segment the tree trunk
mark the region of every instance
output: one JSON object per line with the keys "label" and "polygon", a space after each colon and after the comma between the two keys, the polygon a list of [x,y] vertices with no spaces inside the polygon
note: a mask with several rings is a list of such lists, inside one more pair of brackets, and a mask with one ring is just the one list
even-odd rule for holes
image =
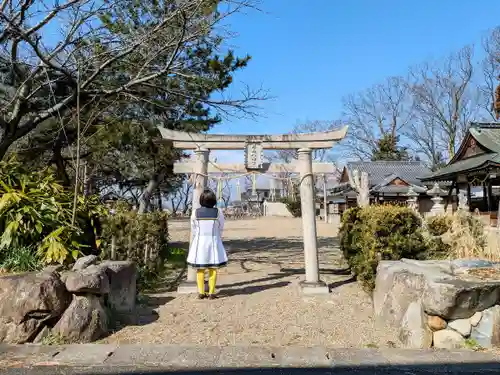
{"label": "tree trunk", "polygon": [[163,211],[162,199],[162,195],[160,189],[157,189],[157,201],[158,209],[160,212]]}
{"label": "tree trunk", "polygon": [[[61,152],[61,148],[60,146],[56,144],[53,149],[53,156],[51,162],[55,164],[56,168],[56,176],[59,181],[61,181],[62,185],[67,187],[71,185],[71,182],[66,170],[64,161]],[[76,171],[77,176],[79,171]]]}
{"label": "tree trunk", "polygon": [[138,210],[138,214],[141,214],[145,212],[149,206],[150,200],[153,195],[154,192],[157,188],[159,183],[163,180],[164,176],[164,173],[158,173],[160,174],[155,174],[150,180],[147,187],[146,188],[140,198],[140,201]]}
{"label": "tree trunk", "polygon": [[0,160],[3,160],[9,148],[12,144],[12,142],[8,139],[6,137],[2,137],[0,133]]}

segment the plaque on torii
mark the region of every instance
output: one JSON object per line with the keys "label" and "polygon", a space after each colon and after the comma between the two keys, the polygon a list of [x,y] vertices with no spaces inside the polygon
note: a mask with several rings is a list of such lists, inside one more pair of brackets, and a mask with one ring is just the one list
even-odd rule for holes
{"label": "plaque on torii", "polygon": [[247,171],[259,171],[263,168],[264,157],[263,152],[264,150],[261,142],[247,142],[245,149],[245,167]]}

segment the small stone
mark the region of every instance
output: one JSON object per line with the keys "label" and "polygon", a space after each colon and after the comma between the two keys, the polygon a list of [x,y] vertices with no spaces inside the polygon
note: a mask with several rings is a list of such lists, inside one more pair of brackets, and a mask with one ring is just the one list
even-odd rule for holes
{"label": "small stone", "polygon": [[459,333],[464,337],[466,337],[470,336],[472,327],[469,319],[459,319],[448,322],[448,327],[453,330]]}
{"label": "small stone", "polygon": [[465,340],[461,334],[453,330],[449,329],[443,329],[445,330],[440,330],[433,333],[433,343],[435,348],[442,349],[459,349],[464,347]]}
{"label": "small stone", "polygon": [[62,265],[49,265],[44,268],[42,272],[49,273],[58,273],[64,269],[64,266]]}
{"label": "small stone", "polygon": [[500,305],[496,305],[488,309],[482,311],[482,317],[478,325],[473,328],[471,334],[471,339],[478,343],[481,347],[485,348],[500,347]]}
{"label": "small stone", "polygon": [[476,327],[480,322],[482,318],[482,312],[478,311],[473,316],[469,318],[470,324],[474,327]]}
{"label": "small stone", "polygon": [[437,331],[445,329],[447,327],[447,323],[445,320],[438,316],[437,316],[432,315],[427,317],[427,323],[429,327],[432,331]]}
{"label": "small stone", "polygon": [[399,332],[399,338],[405,348],[410,348],[421,349],[430,348],[432,344],[432,333],[425,321],[425,315],[420,301],[414,301],[409,306],[401,322],[401,326]]}
{"label": "small stone", "polygon": [[77,259],[76,261],[72,268],[73,271],[77,271],[85,269],[90,266],[98,263],[99,259],[96,255],[90,255]]}
{"label": "small stone", "polygon": [[45,338],[49,336],[51,332],[50,328],[48,326],[44,326],[40,332],[38,334],[33,341],[33,343],[38,344],[42,344]]}

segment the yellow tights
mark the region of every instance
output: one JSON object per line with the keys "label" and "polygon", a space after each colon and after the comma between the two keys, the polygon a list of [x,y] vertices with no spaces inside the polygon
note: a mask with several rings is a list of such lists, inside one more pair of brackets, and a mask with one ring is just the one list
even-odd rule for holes
{"label": "yellow tights", "polygon": [[[215,293],[215,289],[217,277],[217,269],[208,269],[209,278],[208,283],[209,289],[208,294],[210,295],[214,295]],[[205,269],[201,269],[197,270],[197,283],[199,294],[202,295],[206,294],[205,289]]]}

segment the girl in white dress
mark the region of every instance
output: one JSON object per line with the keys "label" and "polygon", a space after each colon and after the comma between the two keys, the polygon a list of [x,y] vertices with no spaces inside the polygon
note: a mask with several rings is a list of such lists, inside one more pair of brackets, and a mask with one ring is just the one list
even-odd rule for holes
{"label": "girl in white dress", "polygon": [[[193,211],[191,217],[191,243],[187,259],[187,264],[192,267],[197,269],[197,283],[200,299],[208,298],[213,299],[217,298],[215,294],[215,289],[217,277],[217,269],[226,265],[228,260],[226,252],[221,238],[224,225],[224,217],[222,211],[216,207],[217,201],[215,194],[209,190],[205,190],[200,197],[200,203],[201,207]],[[209,285],[208,296],[205,290],[205,270],[208,270],[209,276]]]}

